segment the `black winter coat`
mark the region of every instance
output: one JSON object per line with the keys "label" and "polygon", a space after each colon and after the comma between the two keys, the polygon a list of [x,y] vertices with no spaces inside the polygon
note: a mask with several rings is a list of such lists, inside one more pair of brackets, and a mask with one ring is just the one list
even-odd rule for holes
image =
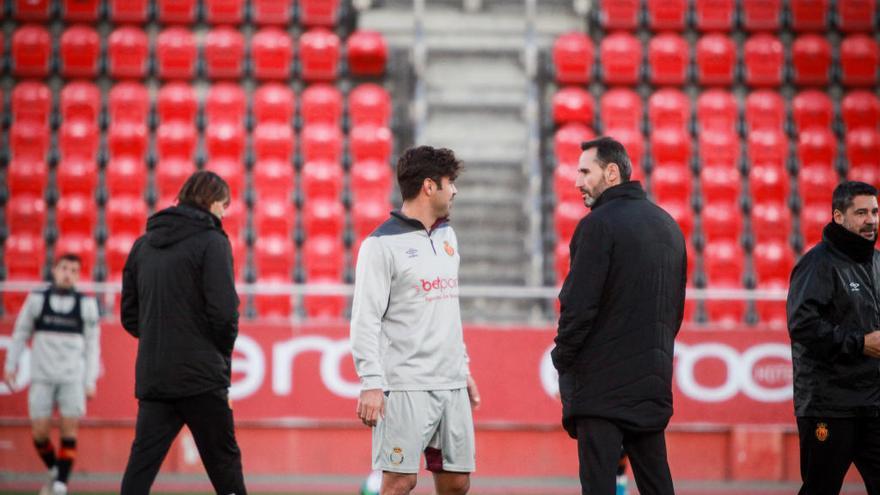
{"label": "black winter coat", "polygon": [[792,272],[787,303],[788,328],[792,343],[795,415],[799,417],[851,417],[880,415],[880,360],[863,355],[865,334],[880,328],[880,254],[874,248],[874,243],[863,238],[832,222],[824,228],[822,241],[801,258]]}
{"label": "black winter coat", "polygon": [[580,221],[570,244],[571,267],[560,293],[561,311],[552,359],[559,374],[559,384],[563,407],[563,425],[572,437],[576,437],[575,418],[588,416],[609,419],[624,428],[635,431],[657,431],[665,428],[672,414],[672,397],[673,345],[683,317],[687,269],[687,256],[683,234],[671,216],[647,199],[639,183],[632,181],[606,189],[596,201],[591,213]]}
{"label": "black winter coat", "polygon": [[134,243],[123,270],[121,309],[122,326],[139,341],[136,364],[136,397],[140,399],[169,399],[195,395],[230,386],[231,358],[234,343],[238,333],[239,299],[235,291],[231,248],[220,222],[213,214],[195,206],[181,205],[157,212],[147,221],[147,232]]}

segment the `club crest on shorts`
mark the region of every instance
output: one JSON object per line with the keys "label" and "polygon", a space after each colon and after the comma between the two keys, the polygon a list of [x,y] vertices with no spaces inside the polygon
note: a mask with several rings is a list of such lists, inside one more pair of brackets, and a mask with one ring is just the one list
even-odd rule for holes
{"label": "club crest on shorts", "polygon": [[815,433],[817,439],[821,442],[826,441],[829,435],[829,430],[828,432],[827,424],[820,422],[817,426]]}
{"label": "club crest on shorts", "polygon": [[402,448],[394,447],[390,455],[390,462],[395,465],[399,465],[403,462],[404,458],[403,452]]}
{"label": "club crest on shorts", "polygon": [[447,242],[449,241],[444,241],[444,248],[445,252],[450,256],[454,256],[455,252],[454,248]]}

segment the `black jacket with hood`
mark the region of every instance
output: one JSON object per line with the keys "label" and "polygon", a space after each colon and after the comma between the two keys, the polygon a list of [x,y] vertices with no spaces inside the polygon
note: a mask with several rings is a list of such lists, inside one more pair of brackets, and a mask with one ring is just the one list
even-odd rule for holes
{"label": "black jacket with hood", "polygon": [[865,334],[880,328],[880,253],[874,249],[874,243],[831,221],[823,230],[823,240],[800,259],[792,272],[787,303],[788,328],[792,344],[795,415],[799,417],[841,417],[880,416],[880,360],[863,354]]}
{"label": "black jacket with hood", "polygon": [[561,310],[552,358],[559,375],[560,392],[563,404],[563,425],[573,438],[576,434],[575,418],[584,416],[605,418],[631,431],[655,431],[664,429],[672,414],[672,394],[673,346],[683,318],[687,265],[685,242],[682,232],[672,217],[647,199],[639,183],[630,181],[607,189],[597,199],[590,214],[580,221],[570,244],[571,267],[560,293]]}
{"label": "black jacket with hood", "polygon": [[217,217],[201,208],[184,204],[158,211],[147,221],[147,232],[134,243],[123,270],[121,309],[122,326],[139,341],[136,365],[136,398],[141,399],[171,399],[195,395],[230,386],[231,358],[234,343],[238,333],[239,301],[234,284],[233,265],[230,244]]}

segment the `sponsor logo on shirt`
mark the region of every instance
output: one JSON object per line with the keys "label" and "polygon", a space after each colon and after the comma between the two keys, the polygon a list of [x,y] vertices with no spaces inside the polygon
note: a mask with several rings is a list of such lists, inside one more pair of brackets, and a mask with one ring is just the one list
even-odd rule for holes
{"label": "sponsor logo on shirt", "polygon": [[414,258],[418,256],[418,250],[414,248],[411,248],[406,251],[406,253],[409,258]]}
{"label": "sponsor logo on shirt", "polygon": [[454,256],[455,252],[454,248],[447,242],[449,241],[444,241],[444,249],[448,256]]}
{"label": "sponsor logo on shirt", "polygon": [[851,292],[859,292],[860,290],[860,284],[855,282],[850,282],[849,285]]}
{"label": "sponsor logo on shirt", "polygon": [[436,279],[430,280],[420,279],[421,287],[424,292],[429,293],[433,290],[442,290],[458,288],[458,278],[445,278],[437,277]]}

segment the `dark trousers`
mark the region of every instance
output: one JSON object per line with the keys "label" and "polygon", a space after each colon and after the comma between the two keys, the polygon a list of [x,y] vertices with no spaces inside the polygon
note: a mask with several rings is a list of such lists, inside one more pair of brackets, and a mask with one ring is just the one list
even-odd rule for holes
{"label": "dark trousers", "polygon": [[880,418],[828,418],[798,417],[797,421],[800,443],[800,464],[803,483],[798,495],[836,495],[840,492],[844,478],[851,464],[855,464],[865,483],[866,490],[869,495],[880,495]]}
{"label": "dark trousers", "polygon": [[244,485],[240,451],[234,435],[233,414],[228,402],[228,393],[226,389],[218,389],[201,395],[165,401],[139,400],[135,437],[121,487],[121,495],[147,495],[163,461],[170,447],[183,425],[188,425],[208,475],[217,495],[243,495],[247,493]]}
{"label": "dark trousers", "polygon": [[664,432],[638,432],[628,431],[605,419],[592,417],[581,417],[576,421],[582,495],[614,495],[616,491],[616,477],[622,446],[629,458],[640,495],[674,495],[674,489],[668,465]]}

